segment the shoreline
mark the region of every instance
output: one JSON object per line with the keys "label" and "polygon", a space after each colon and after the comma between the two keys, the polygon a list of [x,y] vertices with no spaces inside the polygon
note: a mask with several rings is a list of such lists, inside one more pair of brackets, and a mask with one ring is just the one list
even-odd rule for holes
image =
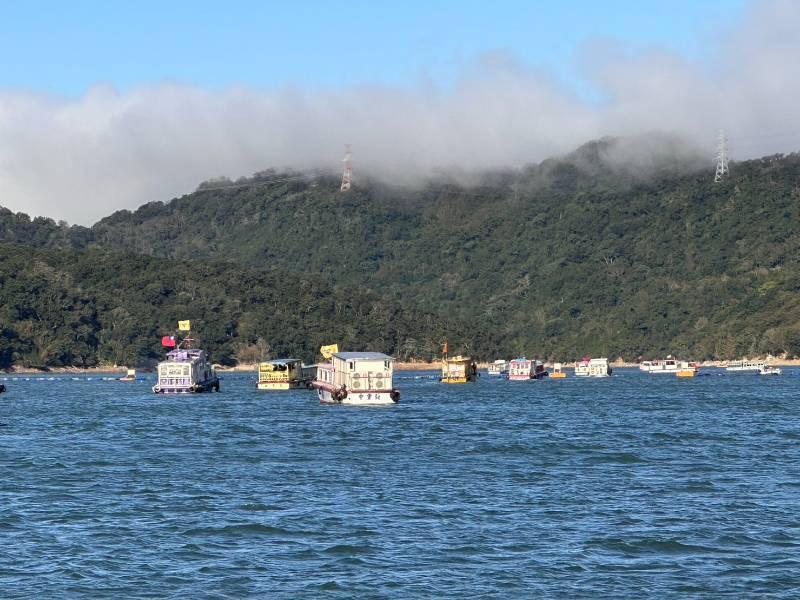
{"label": "shoreline", "polygon": [[[18,366],[0,370],[5,375],[37,375],[92,374],[96,375],[111,374],[123,374],[127,373],[127,367],[110,365],[94,367],[53,367],[44,369],[40,368],[29,368]],[[441,361],[431,362],[401,362],[397,361],[394,365],[394,371],[441,371]],[[755,362],[763,362],[769,366],[784,367],[800,367],[800,359],[764,358],[749,359]],[[246,364],[229,367],[219,366],[215,367],[219,373],[257,372],[258,368],[257,364]],[[696,361],[700,368],[723,368],[732,361]],[[609,362],[609,366],[613,368],[634,369],[639,367],[639,363],[619,361]],[[487,370],[489,362],[477,362],[478,369]],[[563,368],[574,369],[576,362],[563,362]],[[152,373],[155,369],[136,369],[141,373]],[[552,368],[553,363],[545,362],[545,368]]]}

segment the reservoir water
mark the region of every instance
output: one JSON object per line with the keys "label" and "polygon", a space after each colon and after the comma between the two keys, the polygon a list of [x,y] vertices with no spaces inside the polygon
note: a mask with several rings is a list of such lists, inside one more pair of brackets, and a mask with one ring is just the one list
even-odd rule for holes
{"label": "reservoir water", "polygon": [[786,369],[783,376],[732,375],[711,368],[692,381],[619,369],[608,379],[520,382],[481,379],[477,384],[447,386],[414,374],[397,373],[401,404],[383,408],[320,406],[313,392],[256,393],[254,375],[225,375],[220,394],[176,397],[152,395],[148,382],[123,383],[71,377],[4,381],[9,391],[0,397],[0,591],[2,598],[55,597],[268,598],[615,597],[799,597],[800,589],[800,371]]}

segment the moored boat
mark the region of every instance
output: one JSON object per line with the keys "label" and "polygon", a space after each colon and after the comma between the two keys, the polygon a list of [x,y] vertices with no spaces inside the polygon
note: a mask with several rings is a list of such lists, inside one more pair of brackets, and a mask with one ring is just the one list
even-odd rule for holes
{"label": "moored boat", "polygon": [[763,362],[757,361],[750,361],[745,359],[745,360],[730,361],[725,365],[725,370],[729,372],[760,372],[767,365]]}
{"label": "moored boat", "polygon": [[646,360],[641,362],[639,366],[640,371],[653,374],[661,374],[668,373],[673,374],[680,370],[680,363],[675,359],[669,357],[664,360]]}
{"label": "moored boat", "polygon": [[566,378],[566,373],[563,372],[563,366],[561,362],[553,363],[553,367],[551,373],[550,371],[548,379],[561,379]]}
{"label": "moored boat", "polygon": [[132,382],[136,380],[136,370],[134,369],[127,369],[127,372],[125,376],[118,379],[118,381],[125,382]]}
{"label": "moored boat", "polygon": [[782,375],[782,369],[764,364],[759,370],[758,373],[761,375]]}
{"label": "moored boat", "polygon": [[440,378],[440,382],[454,384],[472,382],[477,380],[477,366],[471,358],[458,355],[454,357],[443,357],[442,362],[442,370]]}
{"label": "moored boat", "polygon": [[612,371],[607,358],[591,358],[585,357],[576,363],[574,371],[576,377],[607,377],[611,375]]}
{"label": "moored boat", "polygon": [[306,379],[303,372],[303,367],[301,359],[287,358],[271,360],[259,363],[258,378],[256,385],[257,390],[287,390],[305,387],[310,383],[311,379]]}
{"label": "moored boat", "polygon": [[524,357],[520,357],[509,362],[508,378],[512,381],[518,381],[534,379],[540,379],[548,375],[542,362],[535,360],[530,360]]}
{"label": "moored boat", "polygon": [[393,358],[385,354],[374,352],[335,352],[330,357],[330,362],[317,365],[317,375],[311,385],[316,389],[321,403],[363,405],[387,405],[399,402],[400,396],[399,390],[393,388]]}
{"label": "moored boat", "polygon": [[509,364],[505,359],[498,359],[488,365],[487,371],[489,376],[502,376],[508,374]]}
{"label": "moored boat", "polygon": [[699,365],[695,362],[681,361],[678,369],[676,372],[676,376],[680,378],[688,378],[695,377],[699,370]]}

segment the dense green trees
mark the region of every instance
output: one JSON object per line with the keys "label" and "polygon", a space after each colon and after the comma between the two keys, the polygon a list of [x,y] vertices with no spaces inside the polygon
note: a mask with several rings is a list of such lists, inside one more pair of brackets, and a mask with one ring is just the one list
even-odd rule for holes
{"label": "dense green trees", "polygon": [[256,356],[243,350],[266,347],[276,356],[294,355],[312,361],[320,344],[336,342],[346,349],[387,351],[402,357],[415,356],[432,357],[446,336],[483,353],[498,350],[486,328],[473,329],[453,319],[447,321],[430,313],[405,308],[360,289],[336,289],[318,277],[276,272],[258,272],[233,265],[206,261],[184,262],[97,251],[48,251],[12,244],[0,244],[0,367],[16,364],[31,366],[91,366],[102,362],[123,365],[151,364],[164,354],[160,347],[161,336],[173,332],[178,319],[192,319],[194,330],[217,363],[234,364],[236,356]]}
{"label": "dense green trees", "polygon": [[[800,155],[779,156],[734,164],[729,179],[714,185],[709,169],[699,172],[666,154],[647,168],[619,162],[613,140],[601,140],[566,156],[518,171],[488,174],[468,189],[450,180],[435,180],[418,189],[403,189],[361,179],[350,193],[340,193],[335,177],[303,178],[267,171],[226,190],[215,181],[184,197],[113,214],[88,230],[0,211],[0,240],[63,251],[81,248],[191,261],[192,268],[161,261],[157,270],[133,273],[138,285],[129,299],[155,309],[92,303],[84,295],[93,272],[69,270],[71,278],[55,286],[63,295],[36,300],[56,327],[66,327],[53,312],[68,304],[85,324],[101,323],[82,343],[98,345],[97,359],[121,362],[153,351],[129,345],[131,324],[162,327],[192,309],[235,313],[235,326],[209,318],[206,326],[249,347],[261,336],[276,351],[308,351],[332,336],[316,333],[314,327],[406,357],[429,357],[440,339],[452,336],[440,325],[441,314],[471,326],[458,333],[471,350],[487,357],[494,351],[567,359],[595,353],[630,359],[673,353],[700,359],[771,353],[800,354],[800,230]],[[243,311],[255,296],[264,304],[277,301],[247,286],[286,280],[293,282],[281,297],[288,305],[281,317],[293,325],[276,341],[267,311]],[[0,338],[10,345],[27,343],[15,323],[32,319],[18,315],[1,323]],[[94,254],[118,271],[131,269],[140,259]],[[68,352],[80,354],[77,340],[66,349],[51,347],[43,337],[40,361]],[[203,276],[207,260],[224,261],[232,265]],[[244,348],[219,344],[227,359]],[[309,329],[304,314],[326,314]]]}

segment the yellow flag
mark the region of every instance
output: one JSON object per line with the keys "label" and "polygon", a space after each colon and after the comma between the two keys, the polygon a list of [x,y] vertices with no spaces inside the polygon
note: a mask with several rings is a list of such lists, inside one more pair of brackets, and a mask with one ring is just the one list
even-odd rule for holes
{"label": "yellow flag", "polygon": [[320,351],[321,355],[326,359],[330,359],[334,353],[338,353],[339,349],[338,348],[338,344],[331,344],[333,345],[321,346]]}
{"label": "yellow flag", "polygon": [[190,331],[191,329],[191,325],[190,320],[183,320],[178,322],[178,329],[181,331]]}

